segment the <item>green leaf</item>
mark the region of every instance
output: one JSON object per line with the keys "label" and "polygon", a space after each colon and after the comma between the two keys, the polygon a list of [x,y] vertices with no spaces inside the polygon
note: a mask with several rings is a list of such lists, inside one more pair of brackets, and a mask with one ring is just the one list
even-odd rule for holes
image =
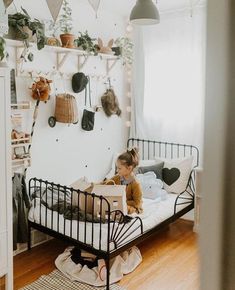
{"label": "green leaf", "polygon": [[21,8],[25,15],[26,14],[30,19],[30,17],[27,11],[21,6]]}

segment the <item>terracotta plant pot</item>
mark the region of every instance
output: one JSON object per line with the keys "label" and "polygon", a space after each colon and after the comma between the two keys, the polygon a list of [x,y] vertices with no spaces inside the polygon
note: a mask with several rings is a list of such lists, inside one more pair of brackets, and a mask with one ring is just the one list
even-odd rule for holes
{"label": "terracotta plant pot", "polygon": [[65,34],[61,34],[60,37],[62,45],[62,47],[70,48],[74,48],[75,47],[74,43],[75,37],[73,34],[68,34],[69,33]]}

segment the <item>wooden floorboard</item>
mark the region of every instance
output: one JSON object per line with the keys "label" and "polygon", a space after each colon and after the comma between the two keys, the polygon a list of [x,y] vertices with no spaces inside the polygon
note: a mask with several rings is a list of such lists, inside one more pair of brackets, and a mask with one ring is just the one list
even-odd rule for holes
{"label": "wooden floorboard", "polygon": [[[167,229],[163,231],[149,240],[143,243],[138,246],[141,252],[144,261],[139,265],[135,271],[127,275],[121,280],[119,284],[126,287],[127,290],[199,290],[199,265],[197,241],[197,235],[192,230],[193,226],[192,222],[182,220],[178,220]],[[50,273],[55,267],[54,262],[56,257],[66,248],[66,244],[57,240],[52,240],[46,243],[14,257],[14,290],[22,287],[32,282],[44,274]]]}

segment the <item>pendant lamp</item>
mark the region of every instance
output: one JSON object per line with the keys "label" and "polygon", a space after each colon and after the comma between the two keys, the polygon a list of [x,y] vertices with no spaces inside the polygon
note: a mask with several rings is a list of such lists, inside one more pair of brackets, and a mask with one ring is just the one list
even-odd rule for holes
{"label": "pendant lamp", "polygon": [[130,19],[131,23],[139,25],[151,25],[156,24],[160,22],[160,18],[158,10],[156,6],[153,2],[152,0],[137,0],[136,4],[133,8],[130,15]]}

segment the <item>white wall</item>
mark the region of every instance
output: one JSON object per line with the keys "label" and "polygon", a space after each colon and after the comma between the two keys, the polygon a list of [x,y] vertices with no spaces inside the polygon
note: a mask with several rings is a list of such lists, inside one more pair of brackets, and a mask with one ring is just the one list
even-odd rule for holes
{"label": "white wall", "polygon": [[[119,100],[121,108],[123,112],[121,118],[115,115],[108,119],[102,111],[97,113],[95,117],[95,126],[94,131],[86,132],[81,129],[81,119],[84,102],[84,92],[78,94],[74,94],[71,87],[71,80],[67,80],[55,79],[52,86],[52,95],[50,100],[46,103],[40,103],[38,117],[33,138],[32,151],[32,167],[28,169],[27,178],[34,177],[34,176],[63,184],[69,184],[84,175],[94,181],[102,179],[109,169],[111,163],[112,151],[119,152],[125,148],[128,134],[128,130],[126,126],[126,121],[129,117],[126,108],[128,101],[126,97],[125,70],[120,60],[110,73],[115,91]],[[74,33],[87,30],[92,37],[100,36],[106,42],[110,39],[125,35],[125,30],[126,24],[124,18],[108,8],[101,4],[97,20],[93,10],[86,0],[81,1],[71,0],[70,2],[73,13],[74,25]],[[57,92],[65,92],[72,93],[76,96],[79,110],[79,123],[76,125],[65,125],[58,122],[54,128],[50,128],[47,122],[48,118],[54,114],[55,102],[54,90],[57,88]],[[56,53],[42,51],[34,53],[35,59],[33,63],[26,63],[22,69],[44,70],[52,70],[56,62]],[[34,17],[41,19],[50,19],[50,14],[45,0],[32,1],[20,0],[14,2],[18,9],[22,6]],[[106,64],[97,57],[91,57],[82,71],[87,74],[94,75],[105,75],[106,71]],[[33,81],[29,78],[17,77],[17,94],[19,100],[31,100],[29,88]],[[97,81],[93,79],[91,85],[94,105],[100,104],[100,97],[106,88],[103,80]],[[61,69],[62,72],[71,73],[77,73],[77,57],[71,55]],[[9,62],[11,67],[15,66],[14,50],[10,47],[8,50],[11,56]],[[32,111],[27,113],[26,112],[27,128],[30,131]],[[12,4],[8,12],[15,12]]]}

